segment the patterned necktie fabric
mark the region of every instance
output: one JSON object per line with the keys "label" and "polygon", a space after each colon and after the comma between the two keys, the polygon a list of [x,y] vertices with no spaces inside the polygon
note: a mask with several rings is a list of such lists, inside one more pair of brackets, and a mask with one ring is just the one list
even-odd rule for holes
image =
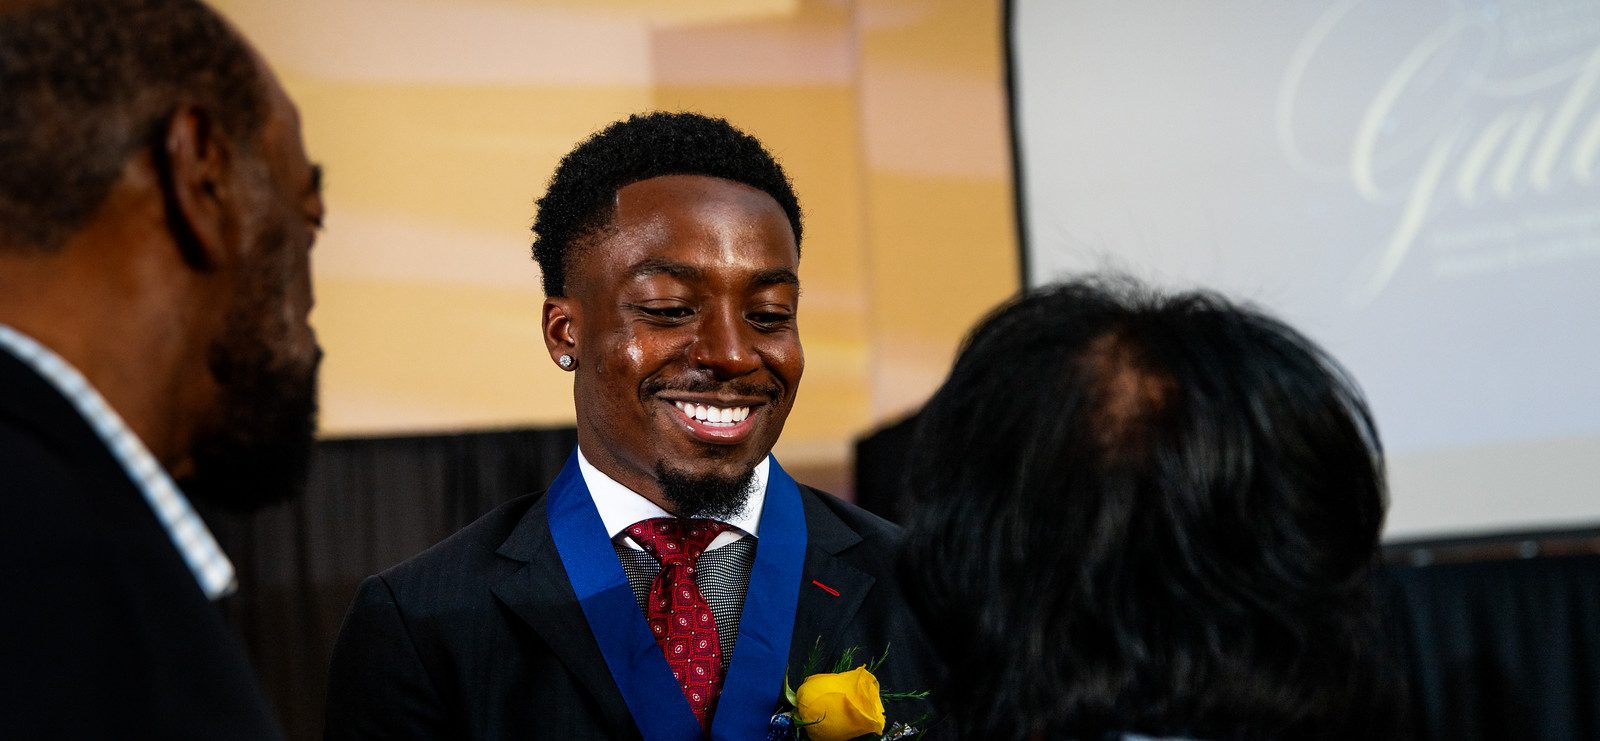
{"label": "patterned necktie fabric", "polygon": [[[743,607],[753,566],[756,544],[755,536],[744,535],[738,540],[704,551],[696,564],[695,581],[710,606],[720,639],[721,658],[725,673],[735,654]],[[613,548],[621,563],[641,614],[647,614],[651,587],[661,568],[659,562],[629,539],[625,529],[619,533]]]}
{"label": "patterned necktie fabric", "polygon": [[729,526],[724,523],[701,519],[655,518],[636,523],[628,528],[627,534],[662,565],[651,587],[646,616],[653,634],[702,728],[708,728],[722,684],[723,668],[715,619],[694,578],[696,563],[707,545]]}

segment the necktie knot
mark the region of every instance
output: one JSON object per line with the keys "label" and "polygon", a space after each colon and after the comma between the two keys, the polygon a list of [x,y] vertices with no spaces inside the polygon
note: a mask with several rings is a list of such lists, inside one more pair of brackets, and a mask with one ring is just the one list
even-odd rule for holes
{"label": "necktie knot", "polygon": [[631,525],[627,531],[628,535],[646,551],[658,560],[663,566],[693,566],[703,551],[717,535],[728,529],[729,525],[718,521],[703,519],[651,518]]}

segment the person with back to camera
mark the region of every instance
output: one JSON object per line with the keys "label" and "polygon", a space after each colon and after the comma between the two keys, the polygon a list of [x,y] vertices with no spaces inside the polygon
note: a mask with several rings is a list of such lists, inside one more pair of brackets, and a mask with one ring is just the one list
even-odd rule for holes
{"label": "person with back to camera", "polygon": [[900,565],[910,600],[950,670],[940,697],[964,739],[1394,739],[1400,686],[1383,652],[1370,592],[1387,498],[1381,447],[1363,396],[1334,361],[1300,333],[1271,317],[1204,291],[1163,297],[1130,281],[1082,280],[1038,290],[997,310],[971,334],[949,377],[922,412],[907,484],[918,498]]}

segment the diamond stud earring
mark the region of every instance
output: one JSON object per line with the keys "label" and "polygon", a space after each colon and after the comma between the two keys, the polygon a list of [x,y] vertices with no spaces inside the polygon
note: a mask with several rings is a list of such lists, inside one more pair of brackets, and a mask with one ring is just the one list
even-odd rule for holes
{"label": "diamond stud earring", "polygon": [[569,354],[562,354],[558,359],[558,365],[565,370],[572,370],[576,364],[575,358]]}

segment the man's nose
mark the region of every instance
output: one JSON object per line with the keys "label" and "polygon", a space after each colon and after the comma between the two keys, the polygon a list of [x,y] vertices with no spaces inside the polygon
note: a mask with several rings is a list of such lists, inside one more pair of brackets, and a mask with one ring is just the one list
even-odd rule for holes
{"label": "man's nose", "polygon": [[689,349],[689,358],[694,365],[711,370],[716,377],[723,379],[734,378],[749,374],[759,368],[760,360],[751,335],[754,331],[744,319],[741,312],[734,310],[711,310],[704,313],[695,341]]}

